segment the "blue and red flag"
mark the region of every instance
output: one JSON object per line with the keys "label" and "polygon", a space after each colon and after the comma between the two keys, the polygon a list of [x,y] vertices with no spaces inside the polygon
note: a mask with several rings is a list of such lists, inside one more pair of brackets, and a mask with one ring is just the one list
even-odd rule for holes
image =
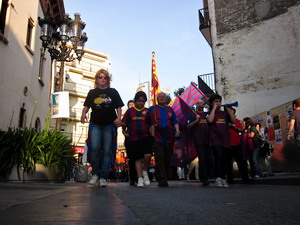
{"label": "blue and red flag", "polygon": [[200,99],[208,100],[207,99],[207,98],[203,92],[192,82],[191,84],[180,96],[183,101],[185,101],[185,103],[191,107]]}
{"label": "blue and red flag", "polygon": [[175,140],[173,152],[173,156],[171,162],[172,166],[183,167],[188,164],[192,161],[197,157],[196,148],[191,134],[188,133],[192,131],[187,130],[187,124],[188,120],[194,112],[191,107],[196,104],[199,99],[207,100],[207,98],[201,90],[192,82],[190,86],[179,96],[177,96],[175,100],[170,104],[173,109],[178,121],[180,125],[181,133],[181,137]]}
{"label": "blue and red flag", "polygon": [[172,106],[173,109],[179,123],[179,124],[184,125],[186,125],[189,117],[193,114],[192,108],[188,105],[186,103],[179,95],[175,100]]}
{"label": "blue and red flag", "polygon": [[172,166],[177,167],[183,167],[185,166],[194,160],[197,156],[196,147],[192,137],[191,130],[188,130],[186,126],[182,127],[181,128],[181,134],[180,138],[176,139],[174,143],[173,154],[171,161]]}
{"label": "blue and red flag", "polygon": [[178,120],[181,125],[185,125],[187,122],[189,116],[192,112],[192,111],[191,107],[200,99],[207,100],[207,98],[201,90],[192,82],[190,86],[179,96],[176,97],[174,101],[170,104],[173,109]]}

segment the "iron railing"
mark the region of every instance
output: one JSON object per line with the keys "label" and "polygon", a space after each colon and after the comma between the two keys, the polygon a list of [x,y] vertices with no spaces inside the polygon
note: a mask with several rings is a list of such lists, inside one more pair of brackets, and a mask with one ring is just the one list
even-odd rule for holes
{"label": "iron railing", "polygon": [[208,8],[203,8],[198,10],[199,22],[199,28],[200,30],[206,28],[210,26],[209,13]]}
{"label": "iron railing", "polygon": [[[204,84],[204,86],[200,84],[199,83],[199,87],[204,93],[204,94],[208,95],[212,93],[213,92],[215,93],[216,92],[215,83],[215,74],[213,73],[209,73],[207,74],[203,74],[198,76],[198,78],[199,78],[208,86],[206,87]],[[207,89],[205,88],[209,88],[211,90],[205,90]]]}

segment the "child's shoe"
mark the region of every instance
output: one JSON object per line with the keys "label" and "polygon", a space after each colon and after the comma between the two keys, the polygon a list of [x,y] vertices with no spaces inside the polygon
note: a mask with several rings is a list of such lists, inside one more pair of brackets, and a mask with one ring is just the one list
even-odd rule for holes
{"label": "child's shoe", "polygon": [[147,171],[143,171],[145,170],[141,171],[143,172],[143,176],[145,185],[150,185],[150,181]]}
{"label": "child's shoe", "polygon": [[99,180],[99,179],[98,175],[94,174],[91,178],[89,182],[90,185],[94,185],[98,184]]}
{"label": "child's shoe", "polygon": [[138,178],[137,188],[138,187],[144,187],[144,179],[140,177],[141,178]]}
{"label": "child's shoe", "polygon": [[221,179],[222,185],[223,187],[228,188],[230,186],[226,183],[228,182],[224,179]]}
{"label": "child's shoe", "polygon": [[107,187],[107,183],[106,179],[102,178],[100,178],[100,187]]}
{"label": "child's shoe", "polygon": [[222,180],[219,176],[218,179],[217,177],[215,183],[216,187],[223,187]]}

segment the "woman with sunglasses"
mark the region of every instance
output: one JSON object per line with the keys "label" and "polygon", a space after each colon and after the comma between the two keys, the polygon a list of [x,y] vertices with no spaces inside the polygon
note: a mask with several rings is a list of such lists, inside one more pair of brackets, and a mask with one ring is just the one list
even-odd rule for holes
{"label": "woman with sunglasses", "polygon": [[84,103],[84,107],[82,111],[81,122],[84,123],[87,119],[87,115],[86,115],[90,108],[92,109],[89,127],[89,145],[90,161],[92,168],[92,177],[88,184],[95,185],[100,182],[100,187],[107,187],[107,179],[109,175],[112,153],[112,132],[114,132],[115,128],[121,125],[121,107],[125,105],[116,89],[110,87],[111,78],[108,72],[104,69],[100,69],[95,76],[95,89],[90,90]]}

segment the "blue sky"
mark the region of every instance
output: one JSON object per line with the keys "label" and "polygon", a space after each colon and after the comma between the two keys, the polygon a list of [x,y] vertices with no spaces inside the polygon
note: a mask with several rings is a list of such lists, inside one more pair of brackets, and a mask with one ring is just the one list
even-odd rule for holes
{"label": "blue sky", "polygon": [[[87,48],[109,55],[112,65],[110,72],[113,76],[112,86],[118,90],[125,104],[130,99],[132,99],[140,83],[148,81],[151,81],[151,65],[152,51],[155,51],[155,56],[158,76],[161,88],[170,88],[172,98],[174,90],[184,86],[188,87],[191,81],[197,82],[197,75],[209,73],[213,72],[213,65],[211,49],[202,35],[199,30],[198,9],[202,8],[202,0],[112,0],[108,1],[96,0],[64,0],[65,8],[66,12],[73,18],[73,14],[77,12],[81,14],[81,18],[86,24],[85,32],[88,36]],[[147,88],[142,89],[147,93]]]}

